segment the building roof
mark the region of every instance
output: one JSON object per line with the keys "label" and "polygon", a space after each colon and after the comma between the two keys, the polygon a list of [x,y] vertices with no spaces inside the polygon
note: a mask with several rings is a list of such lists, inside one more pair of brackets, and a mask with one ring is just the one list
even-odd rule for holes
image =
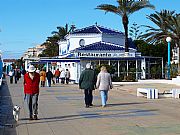
{"label": "building roof", "polygon": [[[79,51],[77,50],[81,51],[79,50],[90,51],[95,50],[99,51],[103,50],[101,51],[110,51],[121,50],[125,50],[125,47],[121,45],[120,47],[120,45],[116,45],[111,43],[103,42],[99,41],[101,42],[98,42],[91,44],[81,47],[80,47],[75,50]],[[132,50],[133,49],[135,48],[128,48]]]}
{"label": "building roof", "polygon": [[121,34],[122,36],[123,33],[116,30],[115,30],[108,28],[103,27],[98,25],[94,25],[80,29],[76,30],[70,34],[88,34],[92,33],[101,34],[103,33],[108,34]]}

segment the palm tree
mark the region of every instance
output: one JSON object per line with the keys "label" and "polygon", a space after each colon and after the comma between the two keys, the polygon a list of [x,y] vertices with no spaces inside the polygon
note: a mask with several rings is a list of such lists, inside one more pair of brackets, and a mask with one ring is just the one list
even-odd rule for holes
{"label": "palm tree", "polygon": [[[155,13],[148,16],[146,17],[150,20],[158,27],[156,28],[150,26],[146,26],[144,27],[149,28],[145,31],[148,32],[140,37],[144,38],[147,42],[155,44],[162,42],[166,43],[165,42],[166,37],[170,36],[171,37],[173,42],[176,46],[180,48],[180,14],[176,14],[175,11],[173,11],[163,10],[159,12],[155,12]],[[178,72],[180,75],[180,58],[179,61],[178,68]],[[179,54],[179,59],[180,57],[180,52]]]}
{"label": "palm tree", "polygon": [[118,6],[116,6],[108,4],[102,4],[96,7],[96,9],[104,10],[106,12],[104,13],[111,12],[118,15],[122,17],[122,22],[124,27],[125,33],[125,52],[126,52],[130,51],[128,49],[128,30],[129,16],[133,13],[140,10],[141,9],[146,8],[150,8],[154,9],[155,7],[146,0],[139,1],[131,0],[117,0]]}
{"label": "palm tree", "polygon": [[64,40],[66,35],[69,33],[74,31],[76,27],[74,26],[76,25],[71,25],[70,30],[67,23],[65,26],[66,27],[59,26],[61,27],[57,27],[58,31],[54,31],[50,34],[52,34],[58,38],[59,38],[59,42],[61,40]]}
{"label": "palm tree", "polygon": [[59,26],[61,27],[57,27],[58,31],[54,31],[50,34],[52,34],[58,38],[60,39],[58,40],[64,40],[65,35],[67,35],[69,33],[68,28],[68,24],[66,24],[65,27]]}
{"label": "palm tree", "polygon": [[177,39],[178,31],[178,24],[178,18],[174,11],[162,10],[161,12],[157,12],[157,10],[155,13],[148,16],[146,17],[150,20],[157,26],[157,28],[153,28],[155,27],[144,25],[146,26],[143,26],[147,28],[146,33],[141,36],[143,38],[148,42],[154,44],[159,43],[163,41],[164,41],[167,36],[171,36],[173,39],[173,37]]}
{"label": "palm tree", "polygon": [[65,26],[66,27],[59,26],[61,27],[57,27],[58,31],[54,31],[50,34],[53,34],[53,36],[49,37],[48,36],[46,42],[45,42],[42,44],[46,46],[46,48],[47,49],[43,50],[42,54],[38,55],[41,57],[45,57],[43,56],[49,57],[58,56],[59,54],[59,46],[58,42],[62,40],[65,40],[65,36],[69,33],[74,31],[76,27],[74,26],[76,25],[71,25],[70,30],[67,23]]}

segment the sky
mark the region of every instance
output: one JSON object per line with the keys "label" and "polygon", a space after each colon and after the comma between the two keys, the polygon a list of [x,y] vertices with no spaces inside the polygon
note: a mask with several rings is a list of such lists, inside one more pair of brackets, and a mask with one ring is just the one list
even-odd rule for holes
{"label": "sky", "polygon": [[[112,13],[105,14],[105,12],[100,10],[95,10],[96,7],[101,4],[110,4],[117,5],[116,0],[0,0],[0,49],[2,52],[4,60],[6,58],[12,59],[13,58],[21,58],[23,54],[28,48],[33,47],[46,41],[47,37],[52,36],[51,32],[57,30],[56,27],[59,26],[63,26],[67,23],[70,25],[74,24],[78,29],[86,27],[93,25],[97,22],[97,24],[102,26],[124,32],[124,30],[121,21],[121,17]],[[170,10],[174,10],[178,13],[180,13],[180,0],[150,0],[150,3],[153,4],[156,8],[155,10],[149,9],[143,9],[131,15],[129,19],[129,26],[131,27],[134,22],[140,25],[149,25],[154,26],[152,22],[146,18],[146,16],[161,10],[165,9]]]}

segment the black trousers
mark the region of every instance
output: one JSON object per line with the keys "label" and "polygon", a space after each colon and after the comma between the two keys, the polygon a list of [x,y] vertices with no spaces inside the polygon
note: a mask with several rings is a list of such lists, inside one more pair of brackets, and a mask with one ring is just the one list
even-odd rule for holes
{"label": "black trousers", "polygon": [[93,90],[86,89],[84,90],[85,98],[85,104],[87,105],[91,105],[93,100],[92,90],[93,92]]}
{"label": "black trousers", "polygon": [[45,81],[41,81],[41,87],[45,87]]}
{"label": "black trousers", "polygon": [[66,84],[69,84],[69,78],[66,78]]}

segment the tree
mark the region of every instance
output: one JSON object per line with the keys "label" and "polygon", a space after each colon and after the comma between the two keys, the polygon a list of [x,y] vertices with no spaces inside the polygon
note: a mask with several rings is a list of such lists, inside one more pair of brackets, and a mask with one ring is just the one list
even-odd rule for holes
{"label": "tree", "polygon": [[146,8],[150,8],[154,9],[155,7],[148,2],[150,1],[144,0],[140,1],[130,0],[117,0],[118,6],[107,4],[102,4],[96,7],[96,9],[103,10],[106,12],[104,13],[111,12],[118,15],[122,17],[122,22],[124,27],[125,33],[125,52],[126,52],[130,51],[128,49],[128,30],[129,16],[135,12],[140,10],[141,9]]}
{"label": "tree", "polygon": [[[176,14],[175,11],[161,10],[163,11],[158,12],[156,11],[155,13],[148,16],[146,17],[150,20],[158,27],[156,28],[155,28],[151,26],[144,26],[148,29],[146,31],[147,33],[142,35],[141,37],[148,42],[153,44],[162,43],[166,43],[165,39],[169,36],[172,38],[172,44],[170,45],[176,45],[174,46],[180,47],[180,14]],[[179,60],[178,72],[180,73],[180,62]],[[179,54],[179,59],[180,57],[180,52]]]}
{"label": "tree", "polygon": [[141,52],[142,56],[148,56],[159,57],[163,57],[163,61],[164,65],[164,67],[167,61],[167,48],[166,44],[162,43],[156,44],[158,45],[150,44],[149,44],[143,40],[135,40],[134,42],[137,47],[137,51],[140,52]]}
{"label": "tree", "polygon": [[39,57],[52,57],[60,55],[59,54],[59,46],[57,42],[54,42],[57,40],[56,37],[49,37],[47,41],[42,44],[43,46],[44,44],[46,48],[47,49],[43,50],[42,54],[39,54]]}
{"label": "tree", "polygon": [[[157,12],[157,10],[154,14],[150,14],[150,15],[146,17],[153,22],[157,27],[155,28],[151,26],[145,25],[143,26],[147,28],[146,33],[141,36],[143,38],[148,42],[154,44],[163,42],[167,42],[165,40],[167,36],[171,36],[171,38],[173,38],[177,40],[179,40],[180,36],[180,16],[176,14],[175,15],[175,11],[162,10],[161,12]],[[180,41],[177,41],[178,45],[179,44],[178,42]]]}
{"label": "tree", "polygon": [[76,25],[71,25],[70,29],[68,26],[68,24],[66,24],[65,27],[59,26],[61,27],[57,27],[58,31],[53,31],[52,34],[57,37],[59,41],[62,40],[64,40],[66,35],[69,33],[74,31],[76,27],[74,26]]}
{"label": "tree", "polygon": [[42,54],[38,55],[41,57],[51,57],[58,56],[59,54],[59,46],[58,42],[62,40],[65,40],[65,36],[69,33],[74,31],[76,27],[74,26],[76,25],[71,25],[70,29],[68,28],[68,24],[66,24],[65,27],[59,26],[61,27],[57,27],[58,31],[54,31],[50,34],[53,34],[53,36],[49,37],[48,36],[46,42],[45,42],[41,45],[45,45],[47,47],[45,48],[47,49],[43,50]]}
{"label": "tree", "polygon": [[137,25],[135,22],[131,25],[134,25],[130,27],[129,34],[133,39],[133,40],[137,40],[140,39],[141,34],[142,36],[142,31],[141,33],[140,28],[142,26]]}

